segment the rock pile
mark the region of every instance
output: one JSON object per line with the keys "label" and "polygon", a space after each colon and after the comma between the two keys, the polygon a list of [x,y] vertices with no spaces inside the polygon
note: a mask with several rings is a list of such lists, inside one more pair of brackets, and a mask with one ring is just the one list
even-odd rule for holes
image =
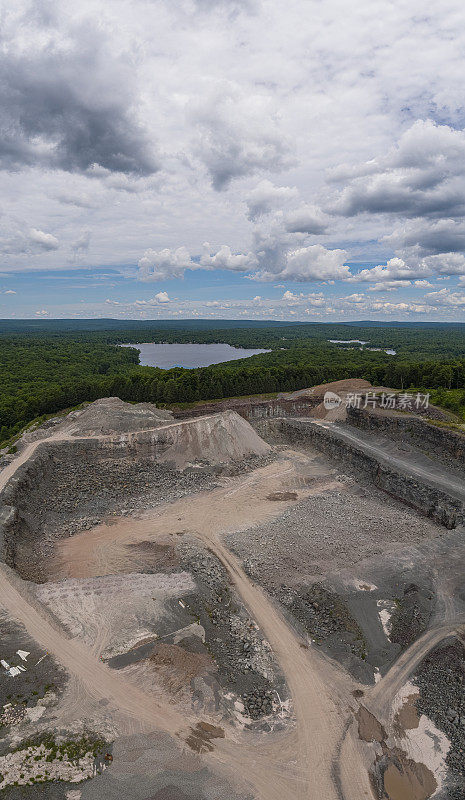
{"label": "rock pile", "polygon": [[429,717],[448,738],[451,746],[446,760],[456,784],[448,788],[447,800],[462,800],[465,796],[464,790],[465,764],[465,649],[462,643],[455,640],[433,651],[423,662],[414,680],[420,691],[420,695],[416,702],[418,712]]}
{"label": "rock pile", "polygon": [[200,549],[197,542],[185,536],[179,547],[181,567],[193,573],[198,588],[197,592],[186,597],[189,609],[204,628],[206,634],[205,643],[219,670],[219,679],[224,688],[241,698],[247,715],[256,720],[271,713],[273,692],[276,688],[282,697],[286,697],[286,692],[283,679],[276,667],[269,644],[262,637],[256,626],[247,614],[230,588],[227,572],[213,555]]}

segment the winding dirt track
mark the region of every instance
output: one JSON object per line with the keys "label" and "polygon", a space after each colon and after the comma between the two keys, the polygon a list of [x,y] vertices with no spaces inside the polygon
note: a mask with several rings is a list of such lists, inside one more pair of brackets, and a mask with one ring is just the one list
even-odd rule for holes
{"label": "winding dirt track", "polygon": [[[319,653],[316,648],[303,649],[297,636],[263,590],[252,583],[213,529],[203,525],[194,532],[223,563],[243,601],[269,641],[291,691],[297,724],[295,732],[279,738],[278,743],[272,737],[263,745],[246,737],[228,738],[218,744],[213,754],[208,757],[241,775],[261,800],[282,800],[287,797],[302,800],[361,800],[373,797],[367,772],[350,725],[354,700],[350,694],[353,683],[343,671]],[[26,586],[8,567],[0,564],[0,605],[25,626],[31,636],[85,686],[87,693],[96,699],[107,698],[123,712],[152,729],[157,728],[184,738],[187,726],[191,721],[136,687],[107,667],[79,640],[69,638],[29,596]],[[421,658],[455,627],[451,625],[429,631],[402,656],[367,699],[381,713],[385,713],[395,693]],[[15,461],[0,474],[0,491],[19,466],[28,460],[41,442],[36,442],[27,446]],[[70,438],[69,431],[61,430],[44,442]],[[237,481],[237,489],[251,479],[247,476]]]}

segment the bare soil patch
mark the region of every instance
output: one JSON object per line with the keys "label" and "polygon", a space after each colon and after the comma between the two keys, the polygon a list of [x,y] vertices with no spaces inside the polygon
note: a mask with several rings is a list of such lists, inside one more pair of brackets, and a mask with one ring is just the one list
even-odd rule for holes
{"label": "bare soil patch", "polygon": [[426,800],[432,796],[437,788],[437,783],[433,774],[424,764],[418,763],[406,757],[402,751],[396,749],[390,752],[390,762],[384,773],[384,789],[389,800]]}
{"label": "bare soil patch", "polygon": [[394,728],[397,734],[401,736],[408,730],[416,729],[419,725],[419,717],[416,705],[418,694],[412,694],[405,698],[404,703],[397,713],[394,720]]}
{"label": "bare soil patch", "polygon": [[145,540],[145,541],[128,543],[126,546],[129,551],[131,559],[138,561],[146,567],[156,568],[162,571],[175,568],[179,566],[179,560],[174,547],[170,544],[164,544]]}
{"label": "bare soil patch", "polygon": [[364,741],[369,742],[378,742],[380,743],[386,739],[386,732],[381,724],[371,712],[364,706],[360,705],[357,715],[359,737]]}
{"label": "bare soil patch", "polygon": [[186,740],[187,744],[195,751],[199,753],[203,752],[212,751],[214,747],[211,741],[218,738],[224,738],[225,734],[224,730],[205,721],[201,721],[193,728],[191,728],[191,734]]}
{"label": "bare soil patch", "polygon": [[192,679],[214,669],[214,663],[208,654],[190,652],[179,646],[165,643],[158,643],[149,658],[149,663],[157,672],[165,689],[172,694],[176,695],[182,692],[189,686]]}

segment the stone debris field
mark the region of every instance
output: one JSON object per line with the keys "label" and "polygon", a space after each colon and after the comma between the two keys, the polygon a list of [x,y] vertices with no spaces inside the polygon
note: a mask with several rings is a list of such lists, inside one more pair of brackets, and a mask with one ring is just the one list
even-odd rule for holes
{"label": "stone debris field", "polygon": [[[465,436],[414,414],[324,409],[323,393],[374,389],[364,381],[346,381],[314,388],[256,407],[244,406],[181,419],[150,404],[126,404],[114,397],[100,400],[24,434],[14,455],[3,454],[0,463],[0,788],[6,800],[316,800],[464,800],[465,796],[465,514]],[[302,416],[302,398],[309,399],[309,412]]]}

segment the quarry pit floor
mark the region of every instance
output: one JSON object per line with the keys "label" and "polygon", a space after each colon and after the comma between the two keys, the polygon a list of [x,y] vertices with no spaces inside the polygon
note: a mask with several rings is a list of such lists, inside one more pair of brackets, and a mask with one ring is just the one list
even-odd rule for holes
{"label": "quarry pit floor", "polygon": [[[45,583],[35,590],[7,567],[0,566],[0,605],[10,619],[22,625],[30,637],[66,670],[71,680],[56,716],[59,724],[71,723],[76,716],[100,717],[114,733],[121,763],[130,763],[132,753],[140,768],[124,772],[118,782],[118,767],[82,784],[70,798],[116,798],[122,795],[139,800],[217,797],[226,800],[281,800],[286,797],[298,799],[359,800],[376,797],[369,771],[373,761],[402,744],[403,734],[393,732],[393,703],[424,657],[444,640],[463,631],[465,613],[455,594],[464,550],[460,538],[337,468],[316,450],[279,447],[274,460],[242,475],[219,477],[216,486],[132,515],[113,515],[94,527],[58,541]],[[195,541],[225,569],[231,586],[266,641],[290,691],[291,711],[288,724],[273,732],[224,723],[217,713],[202,711],[201,716],[186,702],[177,702],[140,680],[140,674],[111,669],[103,655],[118,636],[117,612],[94,614],[92,603],[84,609],[90,629],[70,630],[66,613],[76,601],[75,588],[89,580],[125,576],[126,589],[112,593],[110,602],[123,614],[129,585],[137,591],[149,552],[150,574],[155,576],[162,560],[187,540]],[[291,621],[278,596],[280,591],[301,582],[328,579],[340,595],[354,596],[387,595],[389,583],[399,571],[426,587],[435,569],[437,601],[428,628],[395,659],[391,653],[375,683],[364,682]],[[392,800],[425,800],[437,783],[426,765],[427,779],[419,775],[412,758],[392,780]],[[183,774],[185,791],[163,787],[155,795],[147,782],[147,753],[166,750],[166,760],[151,769]],[[189,742],[200,723],[222,731],[202,752],[192,752]],[[0,477],[0,488],[31,455],[36,445],[31,443]],[[383,624],[365,611],[365,624],[374,641],[382,642]],[[361,736],[360,711],[373,716],[374,738]],[[380,564],[379,531],[385,531],[384,564]],[[213,783],[201,788],[199,775],[205,767]],[[440,559],[449,565],[448,575],[437,577]],[[382,740],[376,738],[376,725],[389,729]],[[173,599],[183,595],[173,583]],[[54,439],[67,438],[62,431]]]}

